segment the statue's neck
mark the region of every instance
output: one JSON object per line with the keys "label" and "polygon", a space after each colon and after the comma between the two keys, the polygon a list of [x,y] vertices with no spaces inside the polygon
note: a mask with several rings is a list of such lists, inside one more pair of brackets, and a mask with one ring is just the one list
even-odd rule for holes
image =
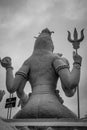
{"label": "statue's neck", "polygon": [[35,49],[34,52],[47,54],[48,53],[52,54],[53,52],[49,50],[43,49]]}

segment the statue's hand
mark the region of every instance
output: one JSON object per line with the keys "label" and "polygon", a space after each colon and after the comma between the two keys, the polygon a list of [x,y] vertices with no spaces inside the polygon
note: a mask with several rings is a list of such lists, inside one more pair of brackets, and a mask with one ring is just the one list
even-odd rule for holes
{"label": "statue's hand", "polygon": [[9,67],[11,67],[11,58],[10,57],[6,57],[2,59],[1,62],[2,67],[3,67],[7,69]]}
{"label": "statue's hand", "polygon": [[73,57],[74,63],[76,63],[80,65],[81,66],[82,61],[82,57],[75,52],[73,52]]}

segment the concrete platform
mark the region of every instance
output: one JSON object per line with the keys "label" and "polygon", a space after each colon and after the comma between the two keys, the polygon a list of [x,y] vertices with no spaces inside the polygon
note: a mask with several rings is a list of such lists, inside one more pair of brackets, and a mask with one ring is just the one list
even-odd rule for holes
{"label": "concrete platform", "polygon": [[78,120],[66,119],[3,119],[6,123],[11,125],[12,126],[48,126],[63,127],[68,127],[66,126],[71,127],[86,127],[87,129],[87,118],[86,120],[84,119],[78,119],[80,120],[76,119]]}

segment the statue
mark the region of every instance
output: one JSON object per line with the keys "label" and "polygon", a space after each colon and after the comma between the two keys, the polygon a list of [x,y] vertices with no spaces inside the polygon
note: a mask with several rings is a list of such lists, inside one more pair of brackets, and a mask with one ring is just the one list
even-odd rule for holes
{"label": "statue", "polygon": [[[13,117],[17,119],[30,118],[69,118],[76,119],[77,117],[74,113],[65,106],[63,105],[63,101],[64,100],[60,101],[60,96],[56,95],[58,94],[58,90],[56,90],[57,86],[57,82],[60,77],[61,82],[61,86],[66,96],[71,97],[75,94],[80,78],[80,70],[81,66],[82,58],[81,56],[74,52],[73,55],[73,59],[74,61],[72,71],[70,72],[69,68],[70,68],[68,60],[60,55],[60,54],[53,53],[54,47],[51,35],[54,32],[49,31],[46,27],[46,29],[42,30],[38,37],[36,37],[34,48],[32,55],[24,62],[20,69],[16,72],[15,77],[13,75],[13,69],[10,57],[6,57],[1,60],[1,64],[6,70],[6,85],[8,92],[12,93],[16,92],[18,97],[19,97],[22,104],[22,109]],[[27,81],[31,83],[32,92],[29,97],[24,91],[24,89]]]}

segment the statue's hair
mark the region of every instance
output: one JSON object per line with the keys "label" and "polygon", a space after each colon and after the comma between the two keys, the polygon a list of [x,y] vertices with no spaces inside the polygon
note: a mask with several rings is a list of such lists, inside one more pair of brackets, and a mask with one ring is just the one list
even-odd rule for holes
{"label": "statue's hair", "polygon": [[34,47],[34,50],[39,49],[47,49],[45,50],[53,51],[54,49],[53,40],[52,42],[51,35],[49,33],[45,32],[42,31],[42,32],[36,39]]}

